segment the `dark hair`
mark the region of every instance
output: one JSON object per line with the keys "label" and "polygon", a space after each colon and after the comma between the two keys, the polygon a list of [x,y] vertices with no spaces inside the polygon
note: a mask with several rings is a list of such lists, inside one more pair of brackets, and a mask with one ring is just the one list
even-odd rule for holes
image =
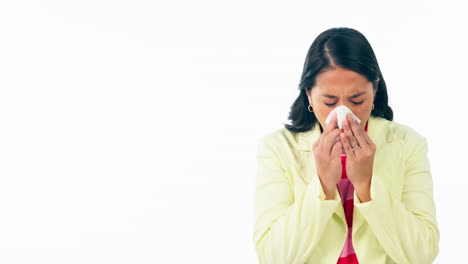
{"label": "dark hair", "polygon": [[314,113],[308,110],[309,103],[306,91],[310,91],[315,84],[316,76],[323,71],[337,67],[348,69],[363,75],[376,87],[377,80],[379,79],[373,109],[370,115],[381,117],[391,121],[393,120],[393,112],[391,108],[388,104],[388,96],[385,81],[380,70],[376,57],[370,44],[363,34],[354,29],[343,27],[329,29],[319,34],[310,47],[306,57],[299,85],[300,94],[291,107],[288,118],[292,123],[283,125],[291,132],[304,132],[310,130],[318,121]]}

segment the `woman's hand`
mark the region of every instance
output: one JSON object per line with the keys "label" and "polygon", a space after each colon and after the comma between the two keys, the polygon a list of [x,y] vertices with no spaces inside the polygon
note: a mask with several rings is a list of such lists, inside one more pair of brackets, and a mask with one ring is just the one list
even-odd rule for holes
{"label": "woman's hand", "polygon": [[337,115],[335,114],[331,121],[324,130],[320,137],[313,145],[313,150],[317,169],[317,173],[321,182],[326,198],[327,199],[333,199],[335,192],[337,183],[340,179],[342,174],[341,153],[341,148],[342,144],[339,140],[335,142],[335,140],[339,135],[341,131],[337,126]]}
{"label": "woman's hand", "polygon": [[[365,130],[348,114],[346,119],[343,122],[344,133],[339,134],[346,154],[346,175],[353,185],[362,203],[363,202],[370,200],[370,188],[373,169],[373,161],[376,150],[376,146],[370,138]],[[353,152],[352,148],[356,146],[358,146]]]}

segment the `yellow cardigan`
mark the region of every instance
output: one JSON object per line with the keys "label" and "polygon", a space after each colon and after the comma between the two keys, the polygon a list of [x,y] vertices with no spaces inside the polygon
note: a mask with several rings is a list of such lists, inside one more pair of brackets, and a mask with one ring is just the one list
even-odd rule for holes
{"label": "yellow cardigan", "polygon": [[[348,230],[339,192],[336,190],[334,200],[326,200],[316,169],[312,148],[312,144],[319,138],[321,131],[318,123],[310,130],[303,133],[291,133],[284,127],[262,136],[258,144],[256,186],[254,201],[254,212],[255,218],[253,239],[259,261],[266,264],[292,264],[315,263],[336,264],[344,245]],[[439,232],[437,224],[429,160],[427,156],[428,148],[426,138],[408,126],[378,117],[370,116],[368,123],[368,134],[377,147],[374,159],[371,186],[371,201],[361,203],[355,192],[352,234],[353,245],[360,264],[399,263],[421,264],[432,263],[439,251]]]}

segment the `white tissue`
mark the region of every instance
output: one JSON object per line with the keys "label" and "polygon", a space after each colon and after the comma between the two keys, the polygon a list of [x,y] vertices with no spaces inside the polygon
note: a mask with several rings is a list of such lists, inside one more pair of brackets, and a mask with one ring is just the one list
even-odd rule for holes
{"label": "white tissue", "polygon": [[[362,121],[356,116],[354,114],[349,108],[343,105],[340,106],[335,108],[329,113],[329,114],[326,119],[325,123],[328,125],[332,118],[335,113],[337,114],[337,122],[339,129],[343,129],[342,123],[346,117],[347,113],[351,114],[354,119],[359,123]],[[334,144],[339,141],[340,141],[340,136],[336,137],[336,138],[333,143]],[[342,155],[346,156],[343,147],[342,147],[341,151],[341,155]]]}
{"label": "white tissue", "polygon": [[346,115],[349,114],[351,114],[354,119],[357,120],[358,123],[362,122],[361,121],[349,108],[343,105],[340,106],[335,108],[330,112],[325,121],[326,124],[328,125],[332,118],[335,113],[337,114],[337,123],[339,128],[342,129],[343,129],[343,127],[342,123],[345,118],[346,120]]}

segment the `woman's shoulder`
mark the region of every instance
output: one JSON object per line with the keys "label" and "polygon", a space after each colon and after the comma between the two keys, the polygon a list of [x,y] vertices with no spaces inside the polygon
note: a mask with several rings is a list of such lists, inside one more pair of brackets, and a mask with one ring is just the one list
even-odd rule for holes
{"label": "woman's shoulder", "polygon": [[296,137],[295,133],[290,132],[289,130],[283,127],[284,128],[276,128],[276,129],[264,132],[260,137],[260,141],[265,141],[271,143],[277,143],[285,141],[294,139]]}
{"label": "woman's shoulder", "polygon": [[290,131],[287,128],[283,127],[282,128],[278,128],[273,130],[268,131],[262,134],[259,139],[259,144],[265,145],[276,149],[287,147],[291,148],[297,145],[299,141],[299,133],[294,133]]}
{"label": "woman's shoulder", "polygon": [[423,148],[427,149],[427,139],[424,133],[420,131],[409,125],[401,123],[394,121],[387,121],[391,125],[389,126],[393,137],[393,141],[400,141],[404,143],[408,152],[411,152],[411,149],[419,149]]}
{"label": "woman's shoulder", "polygon": [[394,121],[390,121],[386,120],[391,123],[391,131],[393,135],[394,138],[399,139],[406,141],[423,140],[427,139],[426,138],[423,134],[423,133],[419,131],[412,127],[412,126],[401,123]]}

